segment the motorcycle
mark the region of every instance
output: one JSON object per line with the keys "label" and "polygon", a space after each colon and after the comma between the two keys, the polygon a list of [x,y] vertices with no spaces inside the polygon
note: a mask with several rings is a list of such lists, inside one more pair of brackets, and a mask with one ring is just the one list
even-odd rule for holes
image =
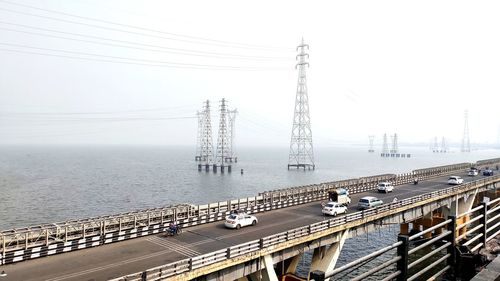
{"label": "motorcycle", "polygon": [[166,231],[167,236],[172,236],[177,235],[183,232],[181,226],[177,225],[172,225],[167,228],[166,227],[165,233]]}
{"label": "motorcycle", "polygon": [[413,184],[416,185],[418,184],[418,179],[414,179]]}

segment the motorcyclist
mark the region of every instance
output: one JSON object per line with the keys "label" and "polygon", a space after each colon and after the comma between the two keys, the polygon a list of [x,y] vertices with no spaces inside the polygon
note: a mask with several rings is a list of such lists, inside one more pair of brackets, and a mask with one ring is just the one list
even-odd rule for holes
{"label": "motorcyclist", "polygon": [[418,179],[416,176],[414,179],[414,182],[413,182],[415,185],[418,184]]}
{"label": "motorcyclist", "polygon": [[172,221],[169,225],[168,232],[171,234],[176,234],[178,229],[178,226],[173,222]]}

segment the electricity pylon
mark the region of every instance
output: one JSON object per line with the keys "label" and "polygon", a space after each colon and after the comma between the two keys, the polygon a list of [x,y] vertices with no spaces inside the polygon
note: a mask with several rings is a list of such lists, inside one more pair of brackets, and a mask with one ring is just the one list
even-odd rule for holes
{"label": "electricity pylon", "polygon": [[309,45],[305,44],[303,38],[301,43],[297,48],[298,54],[295,59],[299,61],[294,68],[298,69],[298,79],[293,122],[291,137],[288,168],[292,167],[308,169],[315,169],[314,157],[310,119],[308,98],[306,74],[306,65],[310,67],[305,57],[309,58],[309,54],[305,52],[309,49]]}
{"label": "electricity pylon", "polygon": [[213,154],[212,131],[211,124],[210,103],[208,99],[205,103],[204,109],[201,114],[202,116],[202,126],[201,151],[201,157],[200,161],[204,161],[207,166],[213,162]]}
{"label": "electricity pylon", "polygon": [[216,166],[221,166],[221,172],[224,172],[224,163],[229,155],[229,140],[228,136],[227,115],[227,109],[226,100],[223,98],[220,105],[220,111],[219,128],[217,145],[216,156],[216,163],[214,166],[214,171],[216,170]]}
{"label": "electricity pylon", "polygon": [[203,116],[202,112],[198,111],[197,111],[196,115],[197,115],[198,124],[197,139],[196,152],[195,157],[195,161],[202,161],[202,148],[203,128]]}
{"label": "electricity pylon", "polygon": [[387,137],[387,136],[386,132],[383,137],[383,143],[381,156],[386,157],[389,152]]}
{"label": "electricity pylon", "polygon": [[227,111],[228,123],[228,136],[229,144],[228,155],[225,160],[227,163],[227,161],[232,162],[237,162],[237,157],[235,147],[235,119],[238,112],[237,109],[233,109],[235,110],[229,110]]}
{"label": "electricity pylon", "polygon": [[374,151],[374,137],[376,136],[372,135],[367,136],[369,137],[369,147],[368,151],[369,153],[373,153]]}
{"label": "electricity pylon", "polygon": [[464,130],[462,142],[461,151],[464,152],[470,152],[470,140],[469,135],[468,116],[468,110],[465,110],[464,115]]}

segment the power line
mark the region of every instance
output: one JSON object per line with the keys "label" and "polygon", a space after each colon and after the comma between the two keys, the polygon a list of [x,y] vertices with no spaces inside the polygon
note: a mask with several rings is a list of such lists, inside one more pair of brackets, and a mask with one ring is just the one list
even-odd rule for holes
{"label": "power line", "polygon": [[[271,70],[279,70],[284,68],[270,68],[248,67],[216,66],[218,65],[206,65],[188,64],[168,62],[161,62],[151,61],[157,64],[149,63],[135,62],[119,61],[107,59],[90,58],[65,55],[53,54],[11,49],[0,48],[0,52],[1,51],[20,53],[56,57],[90,61],[123,64],[145,66],[163,67],[174,68],[194,69],[205,70],[233,70],[248,71]],[[124,58],[109,56],[95,54],[91,54],[76,52],[67,51],[26,46],[25,48],[39,49],[46,50],[50,50],[54,52],[79,53],[83,55],[92,56],[104,57],[109,58],[118,58],[126,60],[144,61],[146,60],[136,59]],[[0,43],[1,45],[6,43]]]}
{"label": "power line", "polygon": [[[231,59],[269,60],[289,60],[284,57],[254,56],[240,55],[236,54],[213,52],[202,51],[178,48],[173,48],[164,46],[140,43],[130,41],[113,39],[102,37],[76,33],[43,28],[20,24],[0,21],[0,24],[16,26],[21,27],[56,33],[89,38],[112,42],[122,43],[148,47],[150,48],[146,48],[136,47],[118,44],[107,43],[96,41],[86,40],[67,37],[47,34],[42,33],[5,28],[0,28],[0,29],[12,32],[23,33],[27,34],[74,41],[109,46],[156,52],[176,54],[191,56],[211,57]],[[151,49],[151,48],[157,48],[163,50]]]}
{"label": "power line", "polygon": [[52,17],[23,12],[4,8],[0,8],[0,10],[12,13],[20,14],[35,17],[56,21],[68,23],[106,30],[131,34],[160,39],[174,41],[183,42],[192,44],[196,44],[217,46],[234,48],[249,49],[253,49],[262,50],[262,48],[249,47],[241,46],[230,46],[223,44],[211,43],[207,43],[190,40],[179,39],[161,36],[148,34],[144,33],[131,31],[115,28],[108,27],[92,24],[85,23],[69,20],[60,19]]}
{"label": "power line", "polygon": [[162,107],[157,108],[139,109],[130,110],[112,111],[107,111],[85,112],[4,112],[0,111],[0,115],[16,115],[39,116],[37,115],[43,116],[47,116],[70,115],[103,115],[110,114],[133,113],[149,112],[164,111],[168,111],[172,109],[192,108],[192,105],[186,105],[182,106]]}
{"label": "power line", "polygon": [[208,38],[193,36],[186,35],[175,33],[168,32],[137,26],[120,23],[99,19],[77,15],[50,9],[46,9],[34,6],[23,4],[13,2],[4,0],[0,0],[0,2],[3,2],[7,4],[24,7],[67,16],[104,23],[119,26],[152,32],[153,32],[186,38],[206,41],[226,44],[233,45],[247,46],[248,47],[270,49],[279,49],[288,50],[289,48],[282,47],[268,46],[259,45],[234,42],[219,40]]}

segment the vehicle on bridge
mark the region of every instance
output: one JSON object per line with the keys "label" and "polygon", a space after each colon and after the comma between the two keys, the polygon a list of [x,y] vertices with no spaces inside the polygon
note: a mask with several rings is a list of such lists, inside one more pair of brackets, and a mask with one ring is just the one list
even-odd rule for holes
{"label": "vehicle on bridge", "polygon": [[483,176],[493,176],[494,173],[493,170],[489,169],[487,169],[483,171]]}
{"label": "vehicle on bridge", "polygon": [[226,217],[225,224],[224,222],[225,227],[230,228],[240,229],[242,227],[251,225],[255,225],[259,222],[255,216],[244,213],[233,213]]}
{"label": "vehicle on bridge", "polygon": [[351,199],[350,199],[348,190],[343,188],[339,188],[328,192],[328,195],[330,202],[335,202],[343,206],[347,206],[351,203]]}
{"label": "vehicle on bridge", "polygon": [[182,228],[181,226],[177,224],[171,223],[165,230],[167,236],[172,236],[177,235],[181,233],[182,233]]}
{"label": "vehicle on bridge", "polygon": [[393,191],[394,187],[390,182],[380,182],[377,187],[378,192],[382,193],[386,193],[391,192]]}
{"label": "vehicle on bridge", "polygon": [[468,172],[468,176],[477,176],[479,173],[477,169],[475,168],[471,168]]}
{"label": "vehicle on bridge", "polygon": [[358,203],[358,209],[360,209],[360,210],[372,208],[383,204],[383,201],[375,197],[371,196],[367,196],[362,198],[361,198]]}
{"label": "vehicle on bridge", "polygon": [[343,214],[347,213],[347,208],[345,205],[335,202],[329,202],[323,207],[322,212],[323,214],[328,215],[336,216],[338,214]]}
{"label": "vehicle on bridge", "polygon": [[458,185],[463,183],[464,181],[464,179],[458,176],[450,176],[448,180],[448,184],[453,185]]}

